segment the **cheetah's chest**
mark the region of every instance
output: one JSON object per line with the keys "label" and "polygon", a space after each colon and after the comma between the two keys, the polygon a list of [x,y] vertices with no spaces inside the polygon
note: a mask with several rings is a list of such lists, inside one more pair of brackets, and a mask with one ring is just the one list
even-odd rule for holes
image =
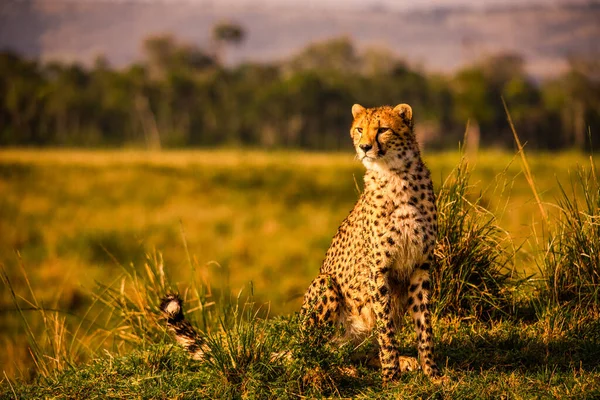
{"label": "cheetah's chest", "polygon": [[414,267],[425,261],[435,235],[435,228],[432,223],[433,219],[432,212],[433,207],[428,197],[415,202],[415,193],[405,189],[407,185],[401,182],[385,191],[382,196],[384,204],[379,208],[383,210],[380,216],[385,216],[376,224],[373,220],[374,239],[376,247],[383,247],[380,251],[388,251],[395,254],[394,263],[390,266],[402,274],[409,273]]}
{"label": "cheetah's chest", "polygon": [[423,262],[426,255],[426,243],[421,233],[425,228],[421,221],[424,219],[419,212],[413,207],[402,207],[395,210],[390,221],[390,230],[388,234],[395,237],[396,251],[396,260],[394,267],[400,272],[411,270],[414,266]]}

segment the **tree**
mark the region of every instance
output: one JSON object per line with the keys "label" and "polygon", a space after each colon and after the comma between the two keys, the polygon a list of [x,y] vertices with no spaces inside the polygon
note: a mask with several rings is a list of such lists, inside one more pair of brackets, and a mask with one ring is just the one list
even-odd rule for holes
{"label": "tree", "polygon": [[200,71],[212,67],[216,64],[215,59],[193,44],[176,41],[173,35],[164,35],[152,36],[146,39],[143,45],[144,53],[146,57],[151,78],[158,80],[164,79],[169,71],[177,70],[196,71]]}
{"label": "tree", "polygon": [[[555,115],[560,122],[562,137],[561,145],[584,150],[588,132],[597,137],[600,126],[600,61],[592,59],[571,57],[569,61],[570,69],[558,78],[547,83],[543,89],[544,108]],[[598,145],[596,141],[590,145]]]}
{"label": "tree", "polygon": [[349,37],[340,37],[312,44],[308,46],[296,56],[291,59],[284,67],[290,73],[306,71],[311,70],[311,71],[328,72],[332,71],[341,72],[348,74],[355,73],[360,69],[359,60],[352,42]]}
{"label": "tree", "polygon": [[45,93],[43,89],[45,82],[37,62],[24,60],[14,53],[10,52],[0,52],[0,143],[15,144],[43,144],[49,139],[46,135],[47,131],[41,118],[45,103]]}
{"label": "tree", "polygon": [[[491,92],[489,84],[482,70],[476,67],[471,67],[460,71],[453,79],[452,84],[454,95],[454,114],[457,124],[465,125],[468,121],[470,129],[469,135],[480,135],[482,127],[484,127],[484,132],[489,132],[490,123],[496,118],[496,111],[491,105],[490,96]],[[478,136],[475,142],[479,142]]]}
{"label": "tree", "polygon": [[236,46],[241,44],[246,39],[246,32],[241,25],[231,22],[223,22],[216,24],[213,28],[212,37],[214,45],[214,57],[219,65],[225,65],[225,47],[231,45]]}

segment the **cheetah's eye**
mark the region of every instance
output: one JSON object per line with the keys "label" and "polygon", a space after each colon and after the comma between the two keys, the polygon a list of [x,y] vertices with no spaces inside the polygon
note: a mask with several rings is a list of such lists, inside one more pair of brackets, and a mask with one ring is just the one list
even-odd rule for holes
{"label": "cheetah's eye", "polygon": [[355,130],[360,134],[362,134],[362,130],[363,131],[361,127],[356,127]]}
{"label": "cheetah's eye", "polygon": [[389,130],[389,128],[385,127],[380,127],[379,129],[378,127],[377,133],[380,134],[385,132]]}

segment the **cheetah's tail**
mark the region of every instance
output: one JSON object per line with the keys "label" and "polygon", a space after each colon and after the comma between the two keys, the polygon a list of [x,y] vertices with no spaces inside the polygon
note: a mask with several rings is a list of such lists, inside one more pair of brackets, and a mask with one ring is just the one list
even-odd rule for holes
{"label": "cheetah's tail", "polygon": [[206,342],[185,318],[183,312],[182,301],[179,295],[175,294],[168,294],[163,299],[161,303],[160,308],[166,318],[168,328],[174,335],[176,340],[184,349],[188,351],[193,359],[203,359],[206,349]]}

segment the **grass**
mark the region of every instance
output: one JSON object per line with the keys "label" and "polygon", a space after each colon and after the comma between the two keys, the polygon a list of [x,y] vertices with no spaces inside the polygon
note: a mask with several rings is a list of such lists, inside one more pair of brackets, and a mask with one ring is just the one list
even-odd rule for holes
{"label": "grass", "polygon": [[[436,337],[438,356],[443,363],[448,382],[436,384],[417,372],[404,374],[398,381],[382,390],[379,372],[375,369],[346,360],[346,371],[313,369],[309,371],[298,369],[298,363],[306,365],[304,359],[294,358],[291,362],[267,361],[260,351],[266,349],[264,342],[249,348],[249,354],[241,352],[228,352],[224,344],[215,342],[206,361],[193,362],[177,347],[158,343],[123,355],[104,355],[83,366],[68,369],[50,379],[43,379],[29,385],[17,385],[13,388],[18,398],[41,397],[96,398],[287,398],[332,396],[336,397],[379,398],[418,397],[441,398],[596,398],[600,393],[600,371],[597,360],[600,355],[600,343],[569,335],[563,338],[545,340],[539,333],[540,327],[536,325],[522,325],[505,322],[492,324],[478,323],[466,324],[450,318],[439,321]],[[249,344],[248,332],[262,333],[273,341],[269,346],[283,346],[277,327],[281,324],[294,324],[287,320],[265,321],[261,320],[243,328],[228,331],[229,338],[223,340],[228,342]],[[413,342],[407,335],[403,335],[400,342],[406,351]],[[5,384],[2,395],[11,395],[11,389]],[[337,361],[330,359],[329,364],[335,366]]]}
{"label": "grass", "polygon": [[597,246],[600,241],[600,194],[595,169],[584,170],[580,169],[574,174],[569,191],[559,183],[561,194],[557,203],[560,215],[557,228],[548,238],[545,248],[547,255],[542,260],[541,270],[547,283],[544,293],[554,305],[574,304],[584,309],[595,310],[600,303],[600,268],[600,256]]}
{"label": "grass", "polygon": [[[303,291],[316,272],[333,233],[356,199],[363,169],[348,155],[219,151],[145,153],[126,151],[48,151],[4,150],[0,154],[0,222],[0,262],[4,271],[0,320],[4,324],[1,397],[287,398],[324,396],[370,398],[424,397],[431,398],[594,398],[600,396],[600,330],[598,310],[598,264],[594,262],[600,248],[597,232],[598,196],[594,165],[577,174],[578,165],[589,165],[589,160],[574,153],[528,155],[522,159],[536,183],[532,186],[511,154],[489,151],[462,162],[459,153],[429,153],[425,158],[436,179],[441,237],[436,253],[438,258],[435,327],[437,358],[450,382],[434,384],[418,372],[403,375],[398,382],[382,390],[379,371],[351,358],[355,348],[330,346],[300,333],[297,312]],[[162,294],[172,290],[183,294],[189,318],[207,337],[210,349],[206,360],[190,361],[168,337],[157,308]],[[413,328],[402,330],[399,339],[404,354],[415,355]],[[569,190],[555,182],[573,182]]]}
{"label": "grass", "polygon": [[435,250],[436,266],[432,273],[434,283],[432,296],[436,299],[433,312],[437,314],[450,314],[475,318],[490,318],[499,314],[508,315],[512,300],[509,288],[516,289],[517,278],[512,276],[515,251],[509,235],[498,226],[494,214],[481,205],[485,197],[481,193],[468,199],[471,189],[469,182],[473,170],[464,158],[439,189],[437,197],[439,239]]}

